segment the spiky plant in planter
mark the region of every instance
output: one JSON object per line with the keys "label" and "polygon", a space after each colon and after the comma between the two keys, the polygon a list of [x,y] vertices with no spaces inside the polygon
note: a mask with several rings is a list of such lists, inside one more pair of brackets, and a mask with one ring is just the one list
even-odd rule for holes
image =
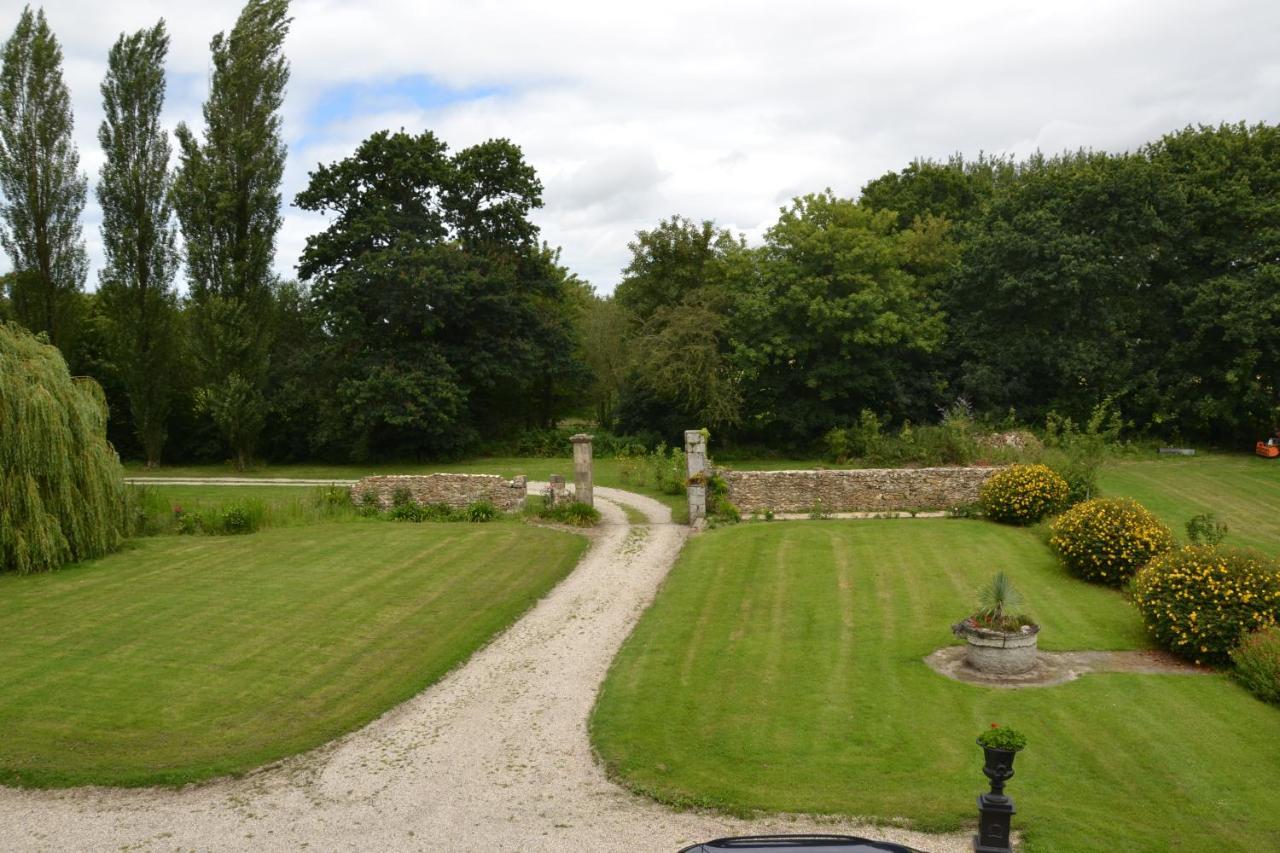
{"label": "spiky plant in planter", "polygon": [[1022,611],[1023,599],[1005,572],[999,572],[978,593],[979,606],[972,615],[953,626],[953,632],[967,641],[968,647],[966,661],[969,666],[981,672],[996,675],[1017,675],[1028,671],[1035,665],[1039,627]]}

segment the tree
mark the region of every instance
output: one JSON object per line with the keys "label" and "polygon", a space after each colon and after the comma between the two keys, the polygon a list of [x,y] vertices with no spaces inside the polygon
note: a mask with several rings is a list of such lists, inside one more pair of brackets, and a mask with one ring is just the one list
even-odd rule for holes
{"label": "tree", "polygon": [[69,562],[97,557],[118,547],[125,531],[123,470],[105,436],[107,410],[101,389],[90,379],[72,379],[59,350],[13,324],[0,324],[0,571],[35,572],[51,570]]}
{"label": "tree", "polygon": [[1000,412],[1013,407],[1024,417],[1041,418],[1053,409],[1081,420],[1105,397],[1114,397],[1125,411],[1132,412],[1134,398],[1158,380],[1160,363],[1170,342],[1167,323],[1155,320],[1166,294],[1153,263],[1168,247],[1168,223],[1180,217],[1177,189],[1159,175],[1144,156],[1083,152],[1051,158],[1036,155],[1019,165],[1017,179],[996,192],[985,219],[972,230],[963,254],[962,271],[944,306],[952,322],[952,347],[958,358],[960,390],[979,407]]}
{"label": "tree", "polygon": [[288,0],[249,0],[229,34],[217,34],[211,42],[213,65],[210,94],[203,108],[205,132],[201,143],[184,123],[177,128],[181,159],[174,185],[174,203],[185,241],[196,355],[202,369],[198,403],[218,425],[233,450],[238,468],[243,468],[252,456],[267,411],[263,390],[267,380],[275,241],[280,225],[280,185],[287,151],[281,137],[280,110],[289,73],[282,45],[289,29]]}
{"label": "tree", "polygon": [[34,13],[26,6],[10,39],[5,43],[0,71],[0,191],[5,199],[0,206],[0,244],[20,276],[11,283],[10,296],[14,313],[29,329],[47,332],[52,343],[65,349],[73,338],[78,294],[82,289],[87,272],[87,258],[79,220],[86,198],[87,178],[78,171],[79,157],[72,136],[73,122],[68,89],[62,77],[62,51],[41,10]]}
{"label": "tree", "polygon": [[730,268],[727,260],[745,247],[743,242],[708,219],[698,224],[677,214],[649,231],[639,231],[635,240],[628,245],[633,256],[613,297],[629,313],[637,324],[645,323],[659,308],[679,305],[685,298],[709,288],[716,289],[725,287]]}
{"label": "tree", "polygon": [[1160,393],[1149,419],[1160,432],[1242,441],[1270,433],[1280,421],[1280,224],[1280,128],[1273,125],[1226,124],[1216,127],[1190,127],[1167,135],[1145,150],[1163,181],[1177,189],[1185,203],[1182,214],[1170,220],[1171,240],[1154,261],[1157,275],[1168,282],[1152,325],[1161,332],[1162,369],[1153,385]]}
{"label": "tree", "polygon": [[295,203],[302,209],[329,213],[330,227],[308,239],[298,271],[309,284],[340,369],[334,396],[358,436],[356,453],[436,455],[458,452],[486,431],[548,419],[547,402],[555,403],[554,386],[572,366],[571,298],[580,284],[559,265],[554,252],[540,246],[528,213],[541,204],[541,184],[515,144],[495,139],[453,153],[429,131],[418,135],[382,131],[365,140],[349,158],[316,169]]}
{"label": "tree", "polygon": [[110,321],[110,351],[125,385],[137,434],[144,448],[148,467],[157,467],[167,434],[167,418],[173,395],[176,297],[171,285],[177,265],[168,165],[172,147],[159,122],[165,94],[164,63],[169,40],[162,20],[151,29],[120,37],[110,51],[107,76],[102,85],[105,117],[97,134],[106,156],[97,190],[103,214],[102,232],[105,261],[99,292],[104,312]]}
{"label": "tree", "polygon": [[805,441],[869,408],[880,413],[893,408],[908,362],[906,354],[934,352],[943,338],[943,319],[933,298],[910,268],[920,268],[927,257],[947,257],[918,233],[900,231],[893,212],[875,211],[827,192],[797,199],[768,232],[759,256],[760,275],[747,280],[733,312],[733,363],[740,376],[744,426],[757,436],[786,441]]}
{"label": "tree", "polygon": [[582,357],[592,376],[589,394],[599,423],[607,426],[612,424],[630,361],[629,338],[630,323],[626,313],[616,299],[592,294],[584,306],[579,319],[579,335]]}
{"label": "tree", "polygon": [[753,256],[742,239],[709,221],[695,222],[677,214],[651,230],[639,232],[629,247],[633,256],[612,298],[631,320],[626,381],[619,394],[619,427],[636,434],[655,429],[673,439],[690,424],[719,427],[737,422],[739,411],[739,390],[728,360],[730,351],[728,314],[742,285],[752,274]]}

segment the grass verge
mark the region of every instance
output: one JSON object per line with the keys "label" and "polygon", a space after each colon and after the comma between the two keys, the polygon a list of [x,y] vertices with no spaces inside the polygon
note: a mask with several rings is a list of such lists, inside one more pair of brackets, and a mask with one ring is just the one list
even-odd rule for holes
{"label": "grass verge", "polygon": [[246,770],[311,748],[361,726],[434,682],[513,621],[571,570],[587,545],[581,536],[520,525],[397,524],[354,522],[267,530],[251,537],[160,537],[138,540],[116,555],[44,575],[0,577],[0,774],[2,783],[35,786],[180,784]]}
{"label": "grass verge", "polygon": [[985,788],[975,736],[992,722],[1015,726],[1031,739],[1011,788],[1028,851],[1275,849],[1280,841],[1280,819],[1273,794],[1280,782],[1280,711],[1254,699],[1223,676],[1096,674],[1050,689],[1002,690],[952,682],[930,671],[921,658],[950,641],[949,625],[970,610],[975,588],[1000,568],[1011,574],[1043,628],[1041,644],[1048,649],[1126,649],[1148,645],[1137,615],[1119,593],[1075,581],[1062,572],[1034,533],[975,521],[818,521],[748,525],[711,531],[690,542],[658,598],[622,650],[601,692],[591,728],[595,746],[615,779],[665,801],[727,809],[850,814],[888,821],[905,819],[926,830],[958,830],[974,818],[973,796]]}

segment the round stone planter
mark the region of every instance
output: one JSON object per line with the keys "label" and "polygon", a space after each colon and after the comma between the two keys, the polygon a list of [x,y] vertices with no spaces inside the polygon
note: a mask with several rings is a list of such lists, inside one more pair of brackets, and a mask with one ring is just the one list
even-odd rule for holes
{"label": "round stone planter", "polygon": [[966,664],[979,672],[995,675],[1016,675],[1026,673],[1035,666],[1037,655],[1037,638],[1040,629],[1038,625],[1025,626],[1017,632],[1005,632],[986,629],[966,620],[952,627],[954,633],[967,641]]}

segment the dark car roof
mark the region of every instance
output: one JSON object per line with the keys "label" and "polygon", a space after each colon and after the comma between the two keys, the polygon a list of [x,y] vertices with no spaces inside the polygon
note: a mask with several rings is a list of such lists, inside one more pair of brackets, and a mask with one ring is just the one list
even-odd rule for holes
{"label": "dark car roof", "polygon": [[680,853],[716,853],[720,851],[778,851],[819,851],[823,853],[921,853],[901,845],[850,836],[834,835],[796,835],[776,836],[750,836],[718,839],[684,848]]}

